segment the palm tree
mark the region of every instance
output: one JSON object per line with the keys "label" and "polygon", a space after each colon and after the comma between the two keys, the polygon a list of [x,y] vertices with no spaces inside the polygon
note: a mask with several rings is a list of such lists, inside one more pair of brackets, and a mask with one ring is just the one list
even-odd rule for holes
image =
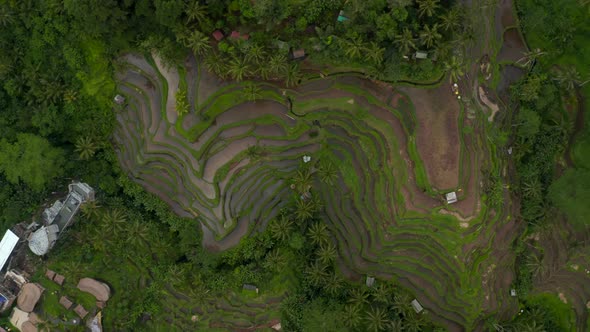
{"label": "palm tree", "polygon": [[96,200],[91,200],[93,201],[88,201],[81,205],[81,211],[83,215],[83,216],[89,220],[97,220],[100,214],[99,215],[99,210],[100,206]]}
{"label": "palm tree", "polygon": [[412,310],[410,306],[411,301],[408,295],[404,293],[400,293],[402,294],[396,294],[393,299],[392,308],[398,312],[400,314],[405,317],[407,317],[411,311]]}
{"label": "palm tree", "polygon": [[287,68],[285,80],[285,82],[288,87],[292,87],[298,85],[300,80],[301,80],[301,75],[298,64],[291,63]]}
{"label": "palm tree", "polygon": [[267,254],[265,259],[263,263],[263,267],[268,270],[275,272],[277,272],[281,270],[285,263],[285,259],[279,248],[276,248],[271,251]]}
{"label": "palm tree", "polygon": [[78,280],[83,273],[82,268],[82,266],[80,262],[71,260],[73,261],[66,261],[63,266],[62,270],[65,276],[71,280]]}
{"label": "palm tree", "polygon": [[282,242],[288,240],[291,234],[293,224],[291,220],[284,216],[282,216],[270,223],[270,228],[271,236],[275,239]]}
{"label": "palm tree", "polygon": [[75,146],[75,150],[79,155],[80,159],[84,160],[88,160],[93,157],[95,153],[98,148],[94,141],[91,137],[87,136],[83,137],[81,137],[76,140]]}
{"label": "palm tree", "polygon": [[308,235],[308,236],[314,245],[322,245],[328,243],[329,237],[329,232],[326,225],[324,223],[320,222],[316,222],[309,227],[307,231]]}
{"label": "palm tree", "polygon": [[252,82],[247,82],[249,83],[244,84],[242,91],[243,96],[248,100],[250,101],[254,101],[261,98],[261,90],[258,85]]}
{"label": "palm tree", "polygon": [[523,196],[532,199],[538,199],[542,198],[542,186],[541,182],[538,177],[534,177],[528,181],[524,181],[522,185],[522,190]]}
{"label": "palm tree", "polygon": [[297,201],[295,213],[295,217],[300,221],[306,221],[312,218],[317,208],[316,203],[313,199],[298,199]]}
{"label": "palm tree", "polygon": [[390,320],[388,323],[387,330],[390,332],[401,332],[405,330],[404,327],[403,322],[401,319],[397,318],[394,320]]}
{"label": "palm tree", "polygon": [[446,61],[444,65],[445,71],[450,74],[449,75],[450,82],[458,82],[460,77],[464,75],[464,71],[463,70],[464,66],[461,60],[455,56],[452,56],[450,60],[447,63]]}
{"label": "palm tree", "polygon": [[228,74],[235,80],[239,82],[240,81],[242,81],[245,77],[249,75],[250,71],[250,67],[245,58],[240,58],[236,57],[231,60],[229,64],[228,70]]}
{"label": "palm tree", "polygon": [[348,303],[349,303],[355,306],[359,306],[359,307],[369,303],[369,294],[362,288],[354,288],[349,292],[349,296]]}
{"label": "palm tree", "polygon": [[422,30],[420,34],[420,38],[424,46],[428,48],[432,48],[442,36],[438,31],[438,23],[437,23],[432,26],[425,25],[423,30]]}
{"label": "palm tree", "polygon": [[299,194],[303,194],[307,193],[311,190],[313,181],[312,175],[311,171],[307,168],[303,169],[299,169],[296,173],[292,180],[292,186]]}
{"label": "palm tree", "polygon": [[419,17],[421,17],[425,15],[429,17],[433,16],[436,10],[438,9],[439,5],[439,0],[417,0],[418,5],[419,7],[418,9]]}
{"label": "palm tree", "polygon": [[531,51],[527,51],[523,53],[523,57],[516,61],[516,64],[520,64],[526,67],[535,62],[539,57],[547,54],[548,53],[540,50],[542,49],[537,48]]}
{"label": "palm tree", "polygon": [[542,255],[532,254],[528,257],[526,265],[531,269],[532,274],[536,277],[544,274],[545,272],[545,267],[543,263]]}
{"label": "palm tree", "polygon": [[422,316],[419,316],[412,311],[409,314],[405,316],[404,331],[413,332],[418,332],[423,331],[424,323]]}
{"label": "palm tree", "polygon": [[185,45],[190,48],[194,53],[199,55],[203,55],[207,54],[207,52],[211,50],[211,46],[209,42],[209,37],[200,31],[194,30],[190,35],[186,41]]}
{"label": "palm tree", "polygon": [[557,72],[555,78],[556,81],[569,91],[573,91],[576,86],[581,87],[590,82],[590,79],[586,80],[587,81],[582,81],[579,73],[574,66],[570,66],[558,71]]}
{"label": "palm tree", "polygon": [[413,34],[408,28],[404,28],[401,34],[394,37],[394,43],[397,44],[402,54],[406,54],[410,52],[411,50],[416,48],[415,41]]}
{"label": "palm tree", "polygon": [[320,163],[318,172],[319,174],[320,180],[324,183],[330,186],[334,184],[334,182],[338,176],[338,171],[334,163],[327,161],[328,162],[324,162]]}
{"label": "palm tree", "polygon": [[328,275],[326,270],[326,266],[318,261],[315,261],[313,264],[306,268],[305,273],[307,278],[313,286],[319,286],[323,284],[326,279]]}
{"label": "palm tree", "polygon": [[522,332],[547,332],[542,324],[538,324],[535,320],[531,320],[533,321],[523,323],[519,325],[519,331]]}
{"label": "palm tree", "polygon": [[391,302],[391,289],[384,283],[379,283],[374,287],[372,289],[372,293],[373,301],[387,305]]}
{"label": "palm tree", "polygon": [[207,54],[204,60],[205,65],[208,71],[217,75],[223,78],[226,76],[227,69],[226,71],[225,61],[223,57],[220,53],[216,52],[212,52]]}
{"label": "palm tree", "polygon": [[349,328],[354,329],[358,327],[360,325],[362,316],[361,315],[361,309],[359,306],[353,305],[346,305],[344,308],[343,317],[345,325]]}
{"label": "palm tree", "polygon": [[361,55],[364,49],[365,49],[363,41],[359,36],[355,36],[350,40],[343,40],[343,47],[345,50],[345,55],[351,59],[355,59],[360,58]]}
{"label": "palm tree", "polygon": [[127,242],[138,248],[146,247],[149,248],[149,244],[147,240],[149,234],[149,230],[148,226],[144,223],[137,221],[139,220],[135,220],[128,224],[125,232],[126,234]]}
{"label": "palm tree", "polygon": [[343,282],[342,278],[335,273],[331,273],[326,279],[325,286],[324,286],[326,291],[332,296],[336,296],[341,289],[343,289]]}
{"label": "palm tree", "polygon": [[329,243],[321,245],[317,252],[317,259],[321,262],[327,265],[329,265],[336,259],[337,255],[336,248],[333,244]]}
{"label": "palm tree", "polygon": [[0,25],[4,26],[5,27],[9,25],[13,22],[14,22],[14,18],[10,10],[7,5],[3,5],[1,6],[0,7]]}
{"label": "palm tree", "polygon": [[258,66],[257,71],[260,76],[263,80],[268,80],[272,78],[274,72],[272,67],[267,64],[267,65]]}
{"label": "palm tree", "polygon": [[384,55],[385,49],[381,47],[375,42],[371,41],[369,45],[365,50],[366,54],[369,59],[373,64],[378,65],[382,63]]}
{"label": "palm tree", "polygon": [[185,11],[187,15],[187,23],[194,21],[198,22],[200,25],[207,17],[207,7],[206,5],[202,5],[197,1],[194,1],[187,3],[185,10]]}
{"label": "palm tree", "polygon": [[374,331],[376,332],[384,330],[387,326],[389,321],[387,317],[387,314],[385,310],[379,307],[371,307],[366,313],[365,322],[366,320],[366,326],[369,331]]}
{"label": "palm tree", "polygon": [[287,72],[288,68],[287,63],[287,58],[283,54],[277,53],[273,55],[272,55],[269,60],[268,62],[268,66],[273,74],[276,76],[282,75],[283,73]]}
{"label": "palm tree", "polygon": [[128,219],[125,214],[122,210],[116,209],[110,209],[103,213],[102,218],[102,227],[105,232],[105,236],[110,236],[119,234],[123,229],[124,225]]}
{"label": "palm tree", "polygon": [[459,7],[455,6],[444,14],[440,16],[441,26],[447,32],[461,26],[461,11]]}
{"label": "palm tree", "polygon": [[166,271],[165,275],[164,276],[164,281],[174,287],[179,285],[184,279],[186,271],[183,266],[182,266],[178,264],[171,264]]}
{"label": "palm tree", "polygon": [[266,53],[261,45],[257,44],[252,44],[246,48],[246,60],[256,65],[261,65],[266,57]]}

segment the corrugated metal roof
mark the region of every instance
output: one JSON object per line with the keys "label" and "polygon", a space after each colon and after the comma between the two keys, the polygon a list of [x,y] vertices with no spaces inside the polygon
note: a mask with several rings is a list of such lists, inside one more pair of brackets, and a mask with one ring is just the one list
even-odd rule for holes
{"label": "corrugated metal roof", "polygon": [[12,253],[15,247],[19,240],[19,237],[9,230],[7,230],[0,244],[0,269],[1,271],[6,262]]}

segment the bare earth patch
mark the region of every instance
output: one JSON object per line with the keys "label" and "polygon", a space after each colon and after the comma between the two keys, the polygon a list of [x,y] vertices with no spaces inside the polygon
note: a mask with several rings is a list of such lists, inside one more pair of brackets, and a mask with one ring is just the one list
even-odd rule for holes
{"label": "bare earth patch", "polygon": [[419,155],[423,161],[431,186],[439,190],[443,190],[457,187],[459,179],[459,167],[460,145],[458,125],[458,120],[460,109],[457,99],[452,95],[450,85],[446,83],[434,89],[403,88],[402,90],[407,93],[414,104],[417,121],[416,140]]}

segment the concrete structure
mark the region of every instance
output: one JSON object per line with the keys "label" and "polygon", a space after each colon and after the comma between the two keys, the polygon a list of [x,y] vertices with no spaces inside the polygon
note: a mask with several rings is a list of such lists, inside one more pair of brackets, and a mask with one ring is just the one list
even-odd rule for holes
{"label": "concrete structure", "polygon": [[450,204],[454,203],[458,201],[457,197],[456,192],[449,192],[451,193],[447,193],[445,196],[447,203]]}
{"label": "concrete structure", "polygon": [[416,313],[420,313],[424,310],[420,303],[416,300],[418,299],[415,299],[411,301],[411,304]]}
{"label": "concrete structure", "polygon": [[255,291],[258,295],[259,291],[259,288],[254,285],[248,284],[244,284],[243,287],[244,291],[245,290]]}
{"label": "concrete structure", "polygon": [[366,285],[367,287],[371,287],[373,286],[375,282],[375,278],[370,276],[367,276],[366,279]]}
{"label": "concrete structure", "polygon": [[12,232],[11,230],[7,230],[5,234],[0,243],[0,271],[3,269],[19,240],[19,237]]}
{"label": "concrete structure", "polygon": [[414,58],[417,59],[427,59],[428,57],[428,53],[423,51],[416,51],[414,55]]}
{"label": "concrete structure", "polygon": [[50,207],[44,210],[43,215],[42,213],[44,225],[28,236],[29,247],[33,253],[40,256],[45,255],[53,246],[57,240],[61,232],[71,225],[77,212],[78,212],[82,203],[95,200],[95,194],[93,188],[86,183],[76,182],[68,186],[69,191],[68,195],[63,202],[58,200]]}

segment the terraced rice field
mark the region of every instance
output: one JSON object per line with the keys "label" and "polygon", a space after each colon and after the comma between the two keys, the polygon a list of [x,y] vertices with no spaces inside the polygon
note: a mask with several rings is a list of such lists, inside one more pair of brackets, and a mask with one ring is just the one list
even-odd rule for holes
{"label": "terraced rice field", "polygon": [[[176,214],[202,221],[204,246],[212,250],[224,250],[237,244],[241,238],[264,228],[294,194],[289,185],[305,154],[315,161],[329,160],[338,167],[339,175],[333,186],[324,185],[318,181],[312,189],[322,197],[324,218],[336,238],[340,256],[338,262],[341,273],[353,280],[369,274],[388,279],[393,278],[412,291],[427,310],[432,320],[455,332],[479,325],[484,314],[515,311],[518,302],[509,296],[513,259],[506,248],[513,238],[514,222],[503,212],[488,208],[481,192],[481,169],[499,171],[486,140],[487,116],[470,104],[460,104],[451,94],[448,84],[424,91],[406,87],[400,89],[352,76],[343,76],[308,81],[294,90],[259,82],[260,98],[248,102],[241,84],[220,81],[200,67],[193,57],[188,58],[184,67],[169,69],[154,58],[129,54],[121,58],[125,68],[118,75],[120,93],[126,97],[127,106],[117,114],[118,126],[115,136],[120,162],[131,178],[166,201]],[[190,113],[179,117],[174,110],[176,89],[183,80],[188,85]],[[445,205],[443,193],[455,189],[461,201],[452,205]],[[432,121],[438,103],[444,106],[435,117],[446,122]],[[260,318],[250,321],[250,326],[261,325]]]}

